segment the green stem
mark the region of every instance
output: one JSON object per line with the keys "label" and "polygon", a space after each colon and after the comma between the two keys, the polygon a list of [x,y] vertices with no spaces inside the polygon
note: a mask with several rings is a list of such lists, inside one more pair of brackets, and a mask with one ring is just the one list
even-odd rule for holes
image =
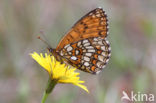
{"label": "green stem", "polygon": [[42,99],[41,103],[45,103],[46,100],[48,96],[52,91],[57,83],[57,80],[53,80],[50,78],[49,78],[46,89],[45,89]]}
{"label": "green stem", "polygon": [[45,92],[44,92],[41,103],[45,103],[46,100],[49,94],[48,94]]}

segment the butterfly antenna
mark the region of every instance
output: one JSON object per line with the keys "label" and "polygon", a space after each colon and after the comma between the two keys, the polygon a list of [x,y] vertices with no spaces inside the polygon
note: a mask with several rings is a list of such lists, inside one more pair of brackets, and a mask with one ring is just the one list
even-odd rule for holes
{"label": "butterfly antenna", "polygon": [[51,48],[51,46],[43,39],[39,36],[37,38],[43,42],[47,45],[48,45],[48,48]]}
{"label": "butterfly antenna", "polygon": [[49,42],[45,35],[43,31],[40,31],[40,33],[43,37],[45,40],[45,42],[46,40],[48,44]]}

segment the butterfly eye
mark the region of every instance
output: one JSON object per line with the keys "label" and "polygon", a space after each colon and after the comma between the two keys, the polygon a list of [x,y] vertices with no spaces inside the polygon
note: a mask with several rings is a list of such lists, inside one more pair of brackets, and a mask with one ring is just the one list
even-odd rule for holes
{"label": "butterfly eye", "polygon": [[50,53],[51,53],[55,50],[54,49],[50,48],[47,48]]}

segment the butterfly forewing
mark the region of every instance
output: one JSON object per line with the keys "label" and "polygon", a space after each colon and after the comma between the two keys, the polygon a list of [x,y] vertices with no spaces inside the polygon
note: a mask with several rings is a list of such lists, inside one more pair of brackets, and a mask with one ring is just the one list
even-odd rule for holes
{"label": "butterfly forewing", "polygon": [[66,62],[71,65],[83,71],[88,72],[94,74],[98,73],[102,69],[103,69],[108,62],[108,61],[110,57],[110,47],[109,43],[106,38],[108,33],[108,28],[107,17],[105,13],[102,8],[97,8],[93,10],[80,19],[71,29],[62,39],[58,45],[56,49],[56,52],[63,58],[64,62]]}
{"label": "butterfly forewing", "polygon": [[88,38],[93,37],[106,37],[107,35],[108,28],[107,17],[105,13],[102,8],[97,8],[93,10],[80,19],[71,29],[62,39],[58,45],[56,49],[58,51],[64,47],[65,45],[78,41]]}

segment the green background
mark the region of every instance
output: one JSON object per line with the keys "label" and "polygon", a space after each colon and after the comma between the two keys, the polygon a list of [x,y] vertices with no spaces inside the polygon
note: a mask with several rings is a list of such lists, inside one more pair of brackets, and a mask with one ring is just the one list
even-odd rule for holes
{"label": "green background", "polygon": [[[39,53],[43,53],[47,51],[45,44],[36,38],[40,33],[41,30],[45,35],[49,44],[55,48],[61,39],[77,20],[78,20],[84,15],[97,7],[102,7],[107,13],[109,21],[109,32],[108,39],[110,42],[112,50],[112,54],[109,62],[105,69],[97,75],[93,75],[76,70],[81,73],[80,78],[84,81],[90,92],[89,94],[77,87],[70,84],[58,84],[55,88],[52,94],[48,97],[47,103],[121,103],[122,91],[126,91],[130,95],[131,91],[150,94],[150,93],[154,94],[156,100],[156,0],[0,0],[0,103],[40,103],[42,95],[48,79],[48,73],[41,68],[29,55],[31,53],[35,51]],[[134,102],[137,103],[146,103],[144,102]]]}

